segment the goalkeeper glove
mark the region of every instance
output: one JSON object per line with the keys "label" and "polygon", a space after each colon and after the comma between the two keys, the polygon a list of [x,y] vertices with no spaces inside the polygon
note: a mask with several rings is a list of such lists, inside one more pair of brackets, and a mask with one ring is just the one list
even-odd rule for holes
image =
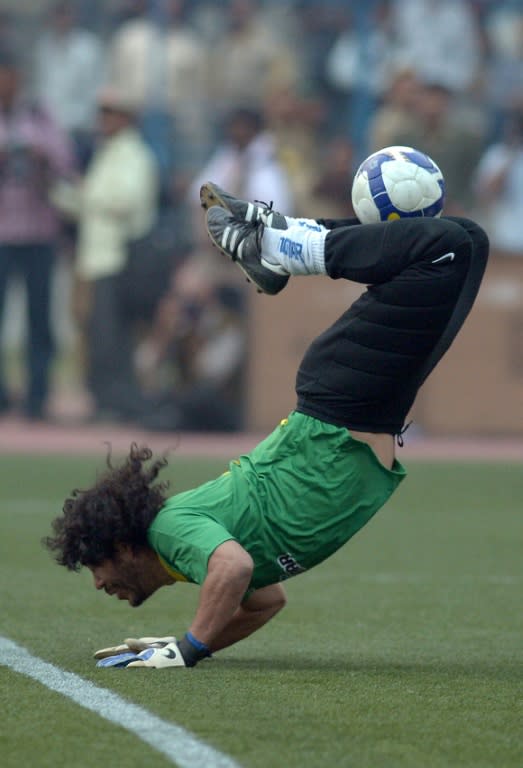
{"label": "goalkeeper glove", "polygon": [[[127,639],[123,645],[101,650],[96,653],[95,657],[100,659],[96,665],[100,667],[144,667],[155,668],[178,667],[192,667],[200,660],[211,655],[207,646],[196,639],[191,633],[187,633],[183,639],[178,643],[175,638],[153,638]],[[146,645],[144,649],[138,652],[139,647]],[[146,643],[147,639],[154,642]]]}
{"label": "goalkeeper glove", "polygon": [[150,647],[137,653],[129,651],[109,656],[98,661],[97,667],[140,667],[161,668],[177,666],[186,667],[185,662],[176,642],[166,644],[161,647]]}
{"label": "goalkeeper glove", "polygon": [[166,636],[164,637],[153,637],[131,638],[125,639],[123,644],[98,650],[94,654],[94,658],[101,659],[125,653],[132,652],[136,654],[148,648],[162,648],[169,643],[176,642],[175,636]]}

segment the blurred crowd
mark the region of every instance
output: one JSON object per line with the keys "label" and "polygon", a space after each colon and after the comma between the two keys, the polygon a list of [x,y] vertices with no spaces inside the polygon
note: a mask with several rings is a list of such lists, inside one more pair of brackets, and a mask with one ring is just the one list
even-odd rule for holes
{"label": "blurred crowd", "polygon": [[[209,250],[199,203],[199,185],[209,178],[244,199],[265,200],[287,214],[331,218],[351,215],[350,190],[352,174],[369,152],[393,144],[416,146],[430,155],[444,171],[447,188],[446,212],[479,217],[489,233],[495,253],[523,258],[523,0],[135,0],[39,2],[31,12],[5,8],[0,13],[0,309],[3,319],[11,280],[23,281],[26,298],[25,380],[19,394],[10,388],[4,346],[0,360],[0,412],[20,411],[29,419],[47,419],[51,377],[57,353],[52,302],[67,303],[65,317],[74,333],[75,362],[91,403],[86,419],[138,423],[151,429],[238,430],[244,425],[249,298],[242,280]],[[56,268],[67,271],[70,288],[61,296],[52,288]]]}

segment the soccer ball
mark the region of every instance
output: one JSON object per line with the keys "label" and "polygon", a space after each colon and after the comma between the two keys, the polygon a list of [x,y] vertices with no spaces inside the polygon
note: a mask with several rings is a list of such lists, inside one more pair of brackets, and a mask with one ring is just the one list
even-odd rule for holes
{"label": "soccer ball", "polygon": [[442,172],[433,160],[425,154],[411,147],[391,146],[371,154],[359,167],[354,178],[352,188],[352,204],[357,217],[364,224],[410,217],[436,217],[442,215],[445,193],[445,185]]}

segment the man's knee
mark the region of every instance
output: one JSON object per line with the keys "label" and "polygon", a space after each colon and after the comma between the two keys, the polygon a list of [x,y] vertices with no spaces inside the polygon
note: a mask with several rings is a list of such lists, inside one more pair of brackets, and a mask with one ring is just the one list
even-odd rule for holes
{"label": "man's knee", "polygon": [[442,218],[443,220],[457,225],[467,233],[472,242],[473,253],[475,260],[480,261],[486,265],[490,245],[488,236],[484,229],[476,222],[470,219],[463,217],[450,216]]}
{"label": "man's knee", "polygon": [[438,259],[450,253],[455,253],[454,263],[463,261],[472,251],[472,239],[465,228],[448,218],[406,218],[387,223],[384,236],[382,231],[382,252],[389,263],[396,263],[398,273],[404,269],[417,263],[433,263]]}
{"label": "man's knee", "polygon": [[466,228],[462,226],[458,221],[448,218],[442,218],[438,219],[434,219],[434,229],[433,234],[434,238],[434,242],[439,248],[452,250],[465,246],[471,247],[471,238],[469,233]]}
{"label": "man's knee", "polygon": [[486,233],[478,223],[466,217],[450,216],[445,216],[440,219],[443,221],[453,222],[469,233],[472,238],[478,240],[478,242],[484,242],[488,243],[488,238]]}
{"label": "man's knee", "polygon": [[465,228],[455,221],[445,218],[424,219],[424,226],[415,250],[412,262],[448,265],[452,264],[457,272],[462,272],[464,267],[470,263],[474,249],[472,237]]}

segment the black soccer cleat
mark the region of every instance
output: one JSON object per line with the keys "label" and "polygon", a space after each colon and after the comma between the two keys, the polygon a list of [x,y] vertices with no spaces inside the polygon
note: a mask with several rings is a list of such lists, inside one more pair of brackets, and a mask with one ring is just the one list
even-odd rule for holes
{"label": "black soccer cleat", "polygon": [[242,222],[222,207],[213,206],[207,211],[206,220],[207,231],[212,242],[222,253],[231,258],[260,292],[271,295],[275,295],[285,287],[290,277],[277,262],[273,264],[261,258],[261,242],[265,225],[260,220],[255,223]]}
{"label": "black soccer cleat", "polygon": [[212,207],[218,206],[223,208],[233,215],[237,219],[249,223],[254,224],[260,221],[266,226],[276,229],[287,229],[288,227],[284,215],[272,210],[272,203],[269,205],[260,201],[256,201],[253,203],[241,200],[228,193],[220,187],[212,182],[208,181],[201,186],[200,193],[200,201],[203,208],[208,210]]}

